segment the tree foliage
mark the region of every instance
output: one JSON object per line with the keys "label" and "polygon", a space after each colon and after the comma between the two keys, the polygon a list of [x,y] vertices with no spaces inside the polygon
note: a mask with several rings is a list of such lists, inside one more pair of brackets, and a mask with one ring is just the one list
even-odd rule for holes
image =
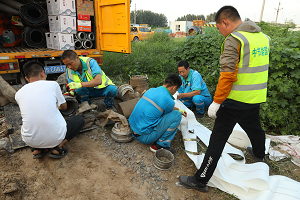
{"label": "tree foliage", "polygon": [[188,21],[201,20],[201,19],[205,21],[205,16],[203,15],[196,15],[192,14],[188,14],[181,17],[178,17],[176,21]]}
{"label": "tree foliage", "polygon": [[216,21],[215,20],[216,12],[212,13],[208,15],[207,14],[206,21],[207,23],[212,22]]}
{"label": "tree foliage", "polygon": [[[154,13],[150,11],[138,10],[136,12],[136,23],[139,24],[147,24],[152,27],[166,27],[167,25],[167,17],[163,14]],[[134,11],[131,11],[130,16],[131,19],[131,23],[134,23]]]}

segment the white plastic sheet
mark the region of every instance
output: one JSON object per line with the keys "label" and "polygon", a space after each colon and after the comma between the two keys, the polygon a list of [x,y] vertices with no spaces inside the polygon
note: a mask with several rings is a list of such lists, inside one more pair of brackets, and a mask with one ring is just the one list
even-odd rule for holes
{"label": "white plastic sheet", "polygon": [[[239,161],[234,160],[228,153],[238,154],[244,157],[243,152],[227,143],[224,149],[221,157],[218,162],[217,167],[208,185],[212,187],[216,187],[228,193],[233,194],[244,200],[283,200],[281,199],[290,200],[300,200],[300,183],[283,176],[269,176],[269,168],[267,164],[261,162],[250,164],[245,164],[245,160]],[[187,112],[187,118],[183,117],[179,129],[181,132],[184,139],[195,139],[198,137],[208,147],[211,131],[202,125],[196,120],[194,114],[183,103],[175,99],[176,107],[183,109]],[[199,169],[204,157],[204,154],[198,155],[187,153],[190,159],[194,162],[195,166]],[[184,144],[187,151],[197,152],[197,141],[185,141]]]}

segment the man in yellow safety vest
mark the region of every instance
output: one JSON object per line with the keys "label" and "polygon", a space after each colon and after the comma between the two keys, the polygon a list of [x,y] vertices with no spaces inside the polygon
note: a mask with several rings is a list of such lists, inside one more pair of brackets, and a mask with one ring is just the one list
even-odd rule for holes
{"label": "man in yellow safety vest", "polygon": [[79,57],[74,51],[70,50],[65,50],[61,57],[62,61],[66,66],[67,70],[68,86],[71,91],[70,94],[74,96],[74,89],[76,94],[81,97],[81,102],[88,101],[89,103],[91,102],[90,98],[95,97],[105,97],[104,103],[110,108],[113,104],[113,99],[117,94],[118,91],[116,87],[113,83],[105,74],[98,64],[96,60],[88,57]]}
{"label": "man in yellow safety vest", "polygon": [[210,179],[214,172],[225,145],[237,122],[242,127],[247,134],[252,144],[252,148],[247,147],[249,152],[255,158],[256,162],[265,162],[265,133],[261,126],[259,114],[260,104],[266,101],[269,60],[270,42],[270,38],[261,32],[261,28],[251,21],[242,22],[238,12],[233,6],[223,6],[217,13],[215,19],[218,30],[225,38],[221,48],[221,52],[220,63],[221,67],[219,80],[214,97],[214,100],[207,111],[209,116],[216,119],[212,133],[210,137],[209,145],[202,163],[199,169],[194,176],[180,176],[179,181],[184,187],[204,192],[208,191],[207,183]]}

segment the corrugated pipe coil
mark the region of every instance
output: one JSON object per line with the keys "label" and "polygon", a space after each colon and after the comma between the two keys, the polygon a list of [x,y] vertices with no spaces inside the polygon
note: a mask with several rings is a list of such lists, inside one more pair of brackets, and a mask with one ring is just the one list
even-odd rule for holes
{"label": "corrugated pipe coil", "polygon": [[67,109],[65,110],[61,110],[59,111],[63,114],[61,115],[67,116],[71,116],[75,115],[75,114],[78,109],[78,102],[75,97],[68,96],[64,96],[67,104]]}
{"label": "corrugated pipe coil", "polygon": [[27,26],[22,32],[22,41],[24,45],[24,43],[28,46],[34,48],[45,48],[46,46],[46,40],[45,36],[46,30],[47,29],[34,27]]}
{"label": "corrugated pipe coil", "polygon": [[25,25],[34,27],[38,27],[46,25],[48,22],[48,17],[47,13],[42,7],[37,4],[31,3],[21,6],[19,10],[22,21]]}

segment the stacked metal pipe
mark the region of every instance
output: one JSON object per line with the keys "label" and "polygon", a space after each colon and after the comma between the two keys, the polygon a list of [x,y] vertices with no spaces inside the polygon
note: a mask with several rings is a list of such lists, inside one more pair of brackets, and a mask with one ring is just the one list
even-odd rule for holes
{"label": "stacked metal pipe", "polygon": [[88,33],[84,32],[77,32],[79,33],[75,34],[75,39],[74,41],[75,49],[91,49],[93,46],[93,41],[95,40],[95,36],[93,32]]}

